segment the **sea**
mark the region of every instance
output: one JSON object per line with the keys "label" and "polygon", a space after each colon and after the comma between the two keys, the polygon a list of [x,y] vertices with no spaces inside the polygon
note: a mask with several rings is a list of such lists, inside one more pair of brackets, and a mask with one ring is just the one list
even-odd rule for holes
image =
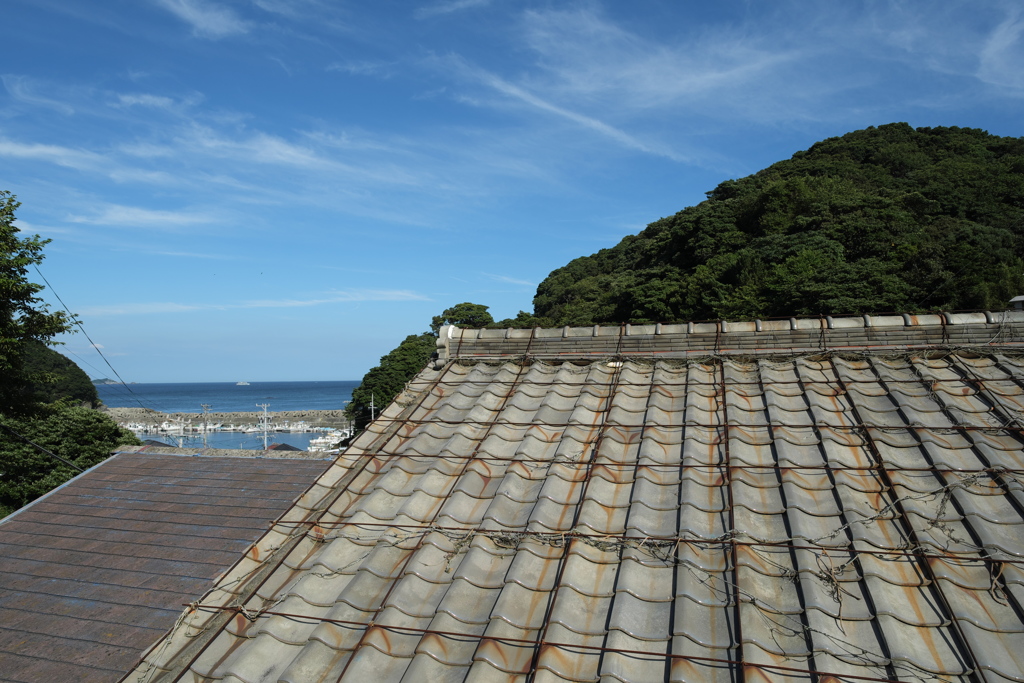
{"label": "sea", "polygon": [[[351,399],[352,391],[359,385],[359,381],[297,381],[293,382],[254,382],[244,385],[228,382],[206,383],[151,383],[96,385],[99,396],[105,405],[111,407],[142,407],[166,413],[186,412],[202,413],[202,404],[208,404],[210,412],[248,412],[263,411],[262,404],[267,404],[267,412],[319,410],[342,410]],[[206,435],[206,444],[212,448],[239,448],[250,449],[263,448],[263,435],[235,432],[212,432]],[[303,449],[307,448],[310,440],[322,434],[315,432],[297,433],[274,432],[269,434],[270,443],[285,443]],[[180,439],[162,435],[144,435],[139,438],[166,442],[170,445],[179,445]],[[202,436],[189,436],[181,445],[188,447],[202,447]]]}

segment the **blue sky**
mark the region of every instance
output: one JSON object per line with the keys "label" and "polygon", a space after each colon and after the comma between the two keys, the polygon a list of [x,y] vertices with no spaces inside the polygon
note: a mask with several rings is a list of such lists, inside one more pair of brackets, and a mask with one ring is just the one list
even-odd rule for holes
{"label": "blue sky", "polygon": [[[127,382],[357,379],[408,334],[426,330],[432,316],[463,300],[489,305],[497,319],[531,309],[536,285],[554,268],[617,242],[655,220],[697,203],[722,180],[748,175],[824,138],[887,122],[974,127],[1020,137],[1024,99],[1024,13],[1019,2],[756,2],[432,0],[357,2],[318,0],[6,0],[0,53],[0,187],[18,194],[20,228],[52,239],[41,271]],[[63,350],[94,377],[111,374],[84,336],[68,336]]]}

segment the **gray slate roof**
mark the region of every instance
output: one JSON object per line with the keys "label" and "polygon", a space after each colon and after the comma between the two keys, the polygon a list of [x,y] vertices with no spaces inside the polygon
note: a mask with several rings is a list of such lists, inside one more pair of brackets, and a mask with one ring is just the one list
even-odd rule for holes
{"label": "gray slate roof", "polygon": [[200,596],[272,522],[327,466],[327,462],[268,458],[184,457],[169,454],[119,453],[0,522],[0,681],[35,683],[68,681],[113,683],[135,666],[148,646],[174,625],[183,605]]}
{"label": "gray slate roof", "polygon": [[[865,344],[782,355],[786,348],[740,354],[693,346],[674,358],[574,345],[572,334],[526,337],[546,340],[541,359],[521,350],[464,346],[461,357],[451,340],[482,340],[490,332],[441,330],[446,358],[421,372],[405,391],[203,601],[186,611],[180,624],[127,680],[246,681],[809,681],[1024,681],[1024,359],[1012,318],[964,324],[958,331],[971,348],[929,343]],[[679,332],[666,346],[692,343]]]}

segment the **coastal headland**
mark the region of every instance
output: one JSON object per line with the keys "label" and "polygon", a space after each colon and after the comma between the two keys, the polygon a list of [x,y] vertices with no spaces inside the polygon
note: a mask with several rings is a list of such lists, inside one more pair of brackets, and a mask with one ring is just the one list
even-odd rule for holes
{"label": "coastal headland", "polygon": [[[202,425],[204,418],[203,413],[188,412],[172,413],[165,413],[141,407],[104,407],[100,409],[120,424],[139,423],[156,427],[167,421],[182,421],[196,427]],[[281,424],[286,421],[290,422],[305,422],[309,427],[341,428],[349,426],[343,410],[306,410],[304,411],[276,411],[267,413],[268,418],[275,424]],[[259,424],[264,413],[257,411],[252,412],[211,412],[205,415],[205,420],[210,425],[220,423],[225,425],[250,426]]]}

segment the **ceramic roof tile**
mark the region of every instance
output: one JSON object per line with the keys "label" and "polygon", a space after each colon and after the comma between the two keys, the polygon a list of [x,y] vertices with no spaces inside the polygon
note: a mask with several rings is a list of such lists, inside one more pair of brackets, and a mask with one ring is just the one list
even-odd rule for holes
{"label": "ceramic roof tile", "polygon": [[[451,362],[421,375],[385,417],[353,445],[367,467],[354,472],[330,509],[322,542],[296,544],[246,609],[270,611],[239,631],[225,624],[206,647],[225,662],[218,671],[193,666],[193,673],[258,676],[261,665],[283,680],[678,680],[682,681],[819,680],[815,670],[843,679],[968,680],[975,670],[994,680],[1019,678],[1024,587],[1024,489],[1013,474],[990,469],[1024,470],[1019,427],[1007,420],[1023,399],[1024,361],[1006,351],[997,356],[906,353],[887,356],[850,354],[744,359],[503,363]],[[266,604],[302,612],[306,621],[286,627]],[[246,654],[269,636],[273,641],[259,657]]]}

